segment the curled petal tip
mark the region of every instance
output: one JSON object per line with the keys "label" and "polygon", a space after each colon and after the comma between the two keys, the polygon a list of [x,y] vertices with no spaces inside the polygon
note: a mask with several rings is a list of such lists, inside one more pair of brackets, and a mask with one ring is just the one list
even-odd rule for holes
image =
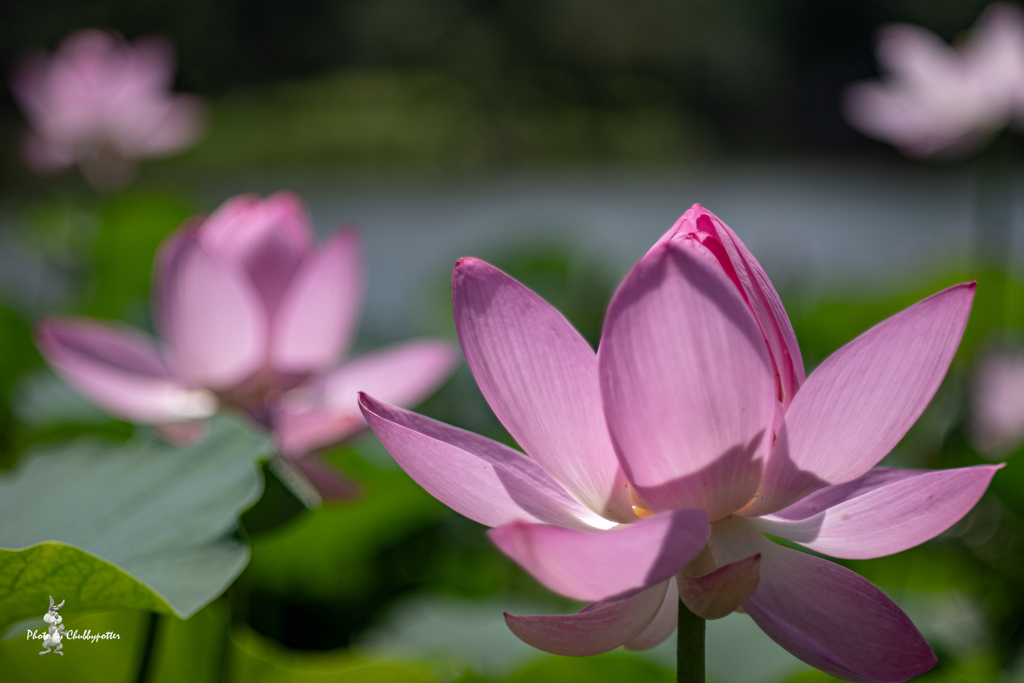
{"label": "curled petal tip", "polygon": [[707,620],[720,619],[740,608],[756,591],[760,581],[761,553],[752,556],[722,566],[706,574],[699,576],[690,576],[684,571],[677,575],[677,584],[681,600],[691,611]]}
{"label": "curled petal tip", "polygon": [[374,398],[365,392],[359,391],[357,400],[360,410],[364,417],[367,418],[369,414],[376,415],[381,411],[381,404]]}
{"label": "curled petal tip", "polygon": [[505,613],[506,624],[514,634],[529,645],[550,653],[566,656],[588,656],[603,653],[624,645],[628,647],[656,619],[665,601],[668,587],[668,581],[626,598],[593,603],[576,614],[527,616]]}
{"label": "curled petal tip", "polygon": [[489,265],[480,259],[470,256],[462,257],[456,260],[454,270],[457,271],[463,270],[470,267],[477,267],[483,265]]}
{"label": "curled petal tip", "polygon": [[479,260],[473,257],[463,257],[456,260],[452,273],[452,281],[453,295],[457,285],[466,275],[467,270],[481,263]]}

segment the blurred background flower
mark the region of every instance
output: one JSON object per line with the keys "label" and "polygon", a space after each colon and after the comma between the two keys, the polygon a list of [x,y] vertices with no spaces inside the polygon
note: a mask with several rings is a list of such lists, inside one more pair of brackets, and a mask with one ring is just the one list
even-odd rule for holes
{"label": "blurred background flower", "polygon": [[924,27],[907,24],[886,25],[880,31],[876,50],[879,63],[886,72],[881,82],[865,82],[850,86],[845,95],[845,113],[851,123],[865,134],[891,143],[910,156],[952,155],[973,152],[989,142],[998,131],[1012,122],[1024,122],[1024,12],[1015,4],[997,3],[987,8],[967,37],[954,47]]}
{"label": "blurred background flower", "polygon": [[78,164],[87,181],[99,190],[122,186],[133,178],[137,160],[167,156],[196,144],[204,130],[204,109],[197,97],[170,94],[174,73],[173,45],[161,38],[142,38],[131,44],[115,34],[93,29],[77,31],[63,40],[53,55],[34,53],[23,58],[12,71],[11,87],[31,128],[21,147],[25,162],[34,170],[45,173]]}
{"label": "blurred background flower", "polygon": [[359,390],[369,390],[409,406],[421,401],[450,375],[457,361],[455,349],[441,339],[407,342],[352,359],[344,358],[354,337],[362,307],[364,275],[361,242],[355,230],[339,230],[319,247],[303,201],[292,193],[280,192],[265,199],[249,195],[231,198],[209,216],[189,221],[162,243],[154,266],[156,319],[164,339],[160,344],[142,332],[114,324],[74,318],[49,318],[38,326],[37,347],[55,371],[96,404],[122,419],[161,426],[171,438],[201,438],[202,430],[182,430],[173,427],[211,416],[221,406],[241,410],[274,434],[278,449],[325,498],[338,499],[354,496],[354,485],[309,452],[348,438],[366,425],[357,407]]}
{"label": "blurred background flower", "polygon": [[1024,443],[1024,357],[1019,353],[1003,351],[994,351],[986,354],[979,363],[973,382],[973,397],[971,417],[971,434],[974,445],[981,452],[995,459],[1003,458]]}

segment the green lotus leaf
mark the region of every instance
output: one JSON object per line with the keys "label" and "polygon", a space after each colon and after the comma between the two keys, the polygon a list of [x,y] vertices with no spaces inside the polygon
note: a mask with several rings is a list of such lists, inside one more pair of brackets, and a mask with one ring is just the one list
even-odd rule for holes
{"label": "green lotus leaf", "polygon": [[0,631],[21,620],[41,617],[47,610],[50,595],[67,605],[62,614],[79,614],[102,609],[142,609],[188,617],[222,592],[246,565],[250,551],[236,533],[239,514],[260,496],[263,485],[258,459],[271,451],[268,440],[233,418],[216,418],[202,443],[180,448],[145,434],[124,445],[85,440],[62,444],[24,456],[16,470],[0,479]]}

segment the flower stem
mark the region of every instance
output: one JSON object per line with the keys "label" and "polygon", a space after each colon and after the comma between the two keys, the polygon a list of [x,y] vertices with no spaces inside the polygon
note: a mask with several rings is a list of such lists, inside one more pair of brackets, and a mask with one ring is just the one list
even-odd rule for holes
{"label": "flower stem", "polygon": [[705,683],[705,620],[691,612],[680,599],[678,607],[677,654],[677,683]]}
{"label": "flower stem", "polygon": [[160,615],[154,612],[148,615],[144,642],[137,674],[136,679],[136,683],[144,683],[151,678],[151,665],[156,642],[158,629],[160,622]]}

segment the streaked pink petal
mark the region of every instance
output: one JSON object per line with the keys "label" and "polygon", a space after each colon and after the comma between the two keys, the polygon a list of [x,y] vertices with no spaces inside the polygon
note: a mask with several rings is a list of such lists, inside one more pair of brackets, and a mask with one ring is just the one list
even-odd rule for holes
{"label": "streaked pink petal", "polygon": [[236,384],[261,366],[265,357],[267,327],[262,305],[248,280],[230,264],[217,260],[192,241],[190,246],[183,246],[172,259],[161,283],[162,316],[172,367],[187,385],[223,389]]}
{"label": "streaked pink petal", "polygon": [[649,625],[638,635],[623,644],[624,649],[635,650],[645,650],[655,647],[666,640],[675,630],[678,624],[679,595],[676,582],[670,579],[667,583],[667,588],[662,606]]}
{"label": "streaked pink petal", "polygon": [[691,576],[684,571],[676,576],[680,598],[691,612],[707,620],[722,618],[735,611],[756,591],[760,578],[760,554],[755,555],[724,565],[706,574],[699,576]]}
{"label": "streaked pink petal", "polygon": [[731,517],[714,524],[711,543],[717,562],[733,562],[756,553],[761,553],[761,579],[757,591],[744,605],[744,609],[771,638],[799,659],[827,673],[849,681],[906,681],[936,666],[938,662],[927,643],[904,612],[880,590],[864,578],[832,562],[775,544],[758,533],[749,519]]}
{"label": "streaked pink petal", "polygon": [[282,396],[273,418],[274,432],[282,453],[293,457],[347,438],[366,426],[359,406],[359,392],[364,391],[383,402],[403,406],[412,406],[424,399],[448,378],[459,361],[458,351],[448,342],[429,340],[414,340],[387,347],[355,359],[326,376],[315,380]]}
{"label": "streaked pink petal", "polygon": [[666,603],[665,596],[670,582],[663,582],[648,589],[626,598],[594,603],[573,615],[522,616],[505,613],[506,624],[514,634],[529,645],[553,654],[568,656],[589,656],[609,651],[639,637],[657,616],[662,606]]}
{"label": "streaked pink petal", "polygon": [[180,384],[170,373],[161,359],[151,338],[136,330],[115,324],[103,324],[82,319],[51,319],[41,323],[36,330],[36,341],[41,354],[60,375],[86,397],[111,414],[124,419],[146,423],[174,422],[211,415],[216,409],[216,398],[204,391],[190,391]]}
{"label": "streaked pink petal", "polygon": [[875,466],[860,477],[849,482],[823,487],[791,505],[769,516],[774,519],[791,520],[799,520],[811,517],[833,506],[879,488],[919,474],[921,470]]}
{"label": "streaked pink petal", "polygon": [[810,376],[785,415],[785,421],[772,452],[757,501],[741,514],[756,516],[780,510],[822,486],[850,481],[867,472],[897,444],[925,409],[941,383],[957,349],[969,315],[975,289],[974,283],[957,285],[925,299],[877,325],[829,356]]}
{"label": "streaked pink petal", "polygon": [[316,489],[323,500],[336,502],[350,500],[358,497],[360,493],[360,488],[358,484],[335,467],[318,456],[310,456],[289,460],[291,464],[303,474]]}
{"label": "streaked pink petal", "polygon": [[985,465],[967,468],[933,471],[903,470],[911,474],[892,482],[849,497],[812,516],[796,520],[770,516],[754,519],[755,524],[761,531],[792,540],[821,553],[847,559],[869,559],[897,553],[929,540],[959,521],[980,499],[1000,465]]}
{"label": "streaked pink petal", "polygon": [[602,410],[595,352],[560,313],[510,276],[481,261],[466,257],[458,262],[453,273],[453,311],[462,349],[481,391],[495,414],[525,451],[581,502],[605,517],[625,522],[634,519],[628,484],[615,456]]}
{"label": "streaked pink petal", "polygon": [[430,494],[459,513],[482,524],[496,526],[519,520],[554,524],[579,529],[590,528],[605,521],[575,501],[545,472],[531,459],[520,452],[483,437],[377,401],[365,394],[360,397],[360,404],[367,421],[381,442],[403,470]]}
{"label": "streaked pink petal", "polygon": [[361,240],[355,231],[340,231],[318,250],[307,256],[285,293],[274,321],[270,354],[272,367],[282,372],[316,372],[327,368],[335,363],[352,342],[363,303],[364,275]]}
{"label": "streaked pink petal", "polygon": [[[305,204],[299,196],[291,192],[278,192],[264,199],[254,195],[239,195],[226,201],[202,223],[198,238],[204,249],[219,260],[233,264],[247,274],[264,305],[267,315],[273,320],[295,278],[315,239],[311,219]],[[335,313],[324,312],[328,319]]]}
{"label": "streaked pink petal", "polygon": [[775,382],[767,349],[753,316],[723,271],[698,254],[670,243],[649,254],[629,272],[610,304],[599,353],[602,390],[606,415],[624,469],[649,509],[658,511],[687,507],[703,507],[714,520],[743,507],[757,491],[776,413]]}
{"label": "streaked pink petal", "polygon": [[682,246],[699,245],[713,256],[740,292],[755,318],[768,346],[779,386],[779,400],[787,407],[805,378],[803,363],[796,337],[780,298],[761,266],[735,233],[715,215],[700,205],[695,203],[654,246],[673,241]]}
{"label": "streaked pink petal", "polygon": [[666,580],[676,574],[698,554],[706,542],[709,532],[709,523],[703,510],[692,508],[664,513],[607,531],[581,531],[546,525],[515,522],[491,530],[488,535],[501,551],[510,557],[550,590],[570,598],[586,601],[600,600],[649,587]]}

